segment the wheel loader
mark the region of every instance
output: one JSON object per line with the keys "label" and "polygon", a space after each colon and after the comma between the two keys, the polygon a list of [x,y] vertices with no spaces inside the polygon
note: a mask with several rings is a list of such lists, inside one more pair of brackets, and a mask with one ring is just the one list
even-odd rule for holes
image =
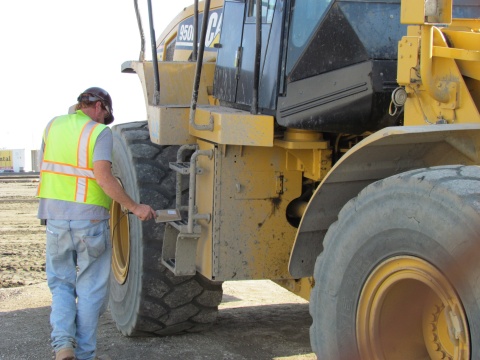
{"label": "wheel loader", "polygon": [[124,62],[121,72],[137,74],[143,87],[148,120],[114,126],[113,173],[132,198],[157,208],[157,220],[143,223],[114,202],[111,213],[113,249],[110,308],[118,329],[127,337],[148,334],[165,335],[202,331],[214,323],[222,297],[222,282],[249,279],[269,279],[310,301],[312,349],[320,360],[359,359],[480,359],[480,193],[480,5],[477,0],[377,0],[204,0],[184,9],[157,39],[152,14],[152,2],[148,0],[152,59],[145,60],[143,40],[139,60]]}

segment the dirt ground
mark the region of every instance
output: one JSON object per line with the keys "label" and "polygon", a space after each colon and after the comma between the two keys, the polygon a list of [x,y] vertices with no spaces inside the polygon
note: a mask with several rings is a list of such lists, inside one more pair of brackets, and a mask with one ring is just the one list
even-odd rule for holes
{"label": "dirt ground", "polygon": [[0,254],[1,258],[0,267],[0,288],[8,288],[34,284],[42,282],[46,279],[45,274],[45,232],[44,227],[40,225],[36,215],[38,201],[34,197],[37,185],[36,179],[29,179],[18,182],[0,179]]}
{"label": "dirt ground", "polygon": [[[237,360],[244,359],[274,359],[307,360],[316,359],[310,348],[308,331],[311,322],[308,310],[308,303],[271,282],[263,281],[224,282],[224,297],[219,309],[218,319],[211,330],[202,333],[164,337],[126,338],[119,333],[108,311],[100,320],[98,339],[98,354],[108,354],[113,360],[154,359],[190,359],[194,360],[211,359]],[[18,182],[7,182],[0,179],[0,360],[39,360],[52,359],[49,335],[50,331],[49,318],[51,297],[45,282],[45,242],[44,229],[36,218],[37,201],[34,197],[37,183],[33,180]]]}

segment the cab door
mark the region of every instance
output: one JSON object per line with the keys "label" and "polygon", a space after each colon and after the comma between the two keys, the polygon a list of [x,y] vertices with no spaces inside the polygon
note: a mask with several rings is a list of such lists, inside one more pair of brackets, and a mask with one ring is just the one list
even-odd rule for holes
{"label": "cab door", "polygon": [[[276,0],[262,0],[262,48],[261,52],[259,102],[261,107],[268,107],[270,95],[276,88],[276,84],[278,76],[278,67],[280,43],[281,27],[272,32],[272,27],[275,11]],[[254,73],[255,56],[256,46],[256,0],[247,0],[242,42],[240,68],[237,89],[236,103],[250,106],[252,104]],[[270,59],[265,63],[266,57]],[[279,13],[278,17],[282,18]]]}
{"label": "cab door", "polygon": [[226,0],[224,3],[224,9],[222,27],[218,52],[214,81],[214,96],[219,99],[228,102],[234,103],[236,99],[238,79],[239,79],[240,63],[242,56],[242,45],[243,26],[245,14],[245,1]]}
{"label": "cab door", "polygon": [[[252,103],[256,44],[256,0],[246,0],[242,1],[226,0],[224,4],[224,10],[220,42],[214,81],[214,94],[217,99],[230,103],[237,108],[248,110]],[[262,0],[262,41],[259,94],[259,107],[274,111],[278,95],[278,87],[279,69],[282,39],[284,33],[283,24],[283,0]]]}

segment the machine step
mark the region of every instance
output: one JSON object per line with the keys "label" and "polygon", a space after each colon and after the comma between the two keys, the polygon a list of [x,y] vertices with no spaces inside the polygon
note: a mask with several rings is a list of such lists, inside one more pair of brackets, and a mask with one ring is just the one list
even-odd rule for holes
{"label": "machine step", "polygon": [[170,169],[171,169],[183,175],[187,175],[190,174],[190,162],[170,162],[169,165]]}
{"label": "machine step", "polygon": [[[180,233],[187,234],[188,232],[188,223],[186,219],[180,219],[182,220],[174,221],[169,221],[168,224],[175,228]],[[200,225],[196,224],[193,227],[193,234],[195,234],[200,235],[201,231],[201,229]]]}
{"label": "machine step", "polygon": [[[196,272],[196,257],[197,245],[200,234],[198,233],[193,233],[193,234],[181,232],[180,229],[186,229],[187,225],[185,221],[178,221],[174,222],[167,222],[165,229],[165,235],[163,240],[162,253],[162,264],[167,267],[171,272],[177,276],[190,275],[194,275]],[[200,231],[200,229],[195,230]]]}

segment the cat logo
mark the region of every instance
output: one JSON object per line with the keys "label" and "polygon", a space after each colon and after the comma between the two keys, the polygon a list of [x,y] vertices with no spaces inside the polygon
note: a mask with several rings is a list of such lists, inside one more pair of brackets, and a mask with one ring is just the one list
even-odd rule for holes
{"label": "cat logo", "polygon": [[[209,13],[209,17],[206,36],[205,43],[205,48],[214,48],[214,45],[219,42],[219,39],[222,21],[222,9],[216,9],[218,10],[213,10]],[[185,19],[181,24],[180,23],[175,47],[178,49],[193,49],[193,38],[194,34],[193,17]],[[203,13],[200,13],[198,23],[198,36],[200,36],[201,26],[203,19]]]}

